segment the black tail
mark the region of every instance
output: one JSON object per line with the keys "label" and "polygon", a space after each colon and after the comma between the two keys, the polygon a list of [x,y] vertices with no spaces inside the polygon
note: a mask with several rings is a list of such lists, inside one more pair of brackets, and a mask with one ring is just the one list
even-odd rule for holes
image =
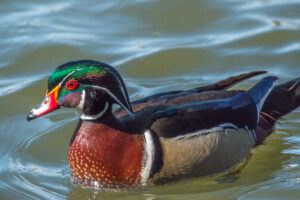
{"label": "black tail", "polygon": [[298,78],[293,80],[277,86],[274,88],[266,100],[261,111],[260,116],[259,124],[256,129],[256,133],[258,141],[258,144],[262,143],[265,138],[270,134],[274,125],[279,118],[289,113],[294,110],[300,106],[300,78]]}
{"label": "black tail", "polygon": [[265,102],[265,101],[275,86],[276,83],[278,78],[274,76],[268,76],[270,77],[266,77],[259,82],[254,86],[246,92],[249,96],[250,95],[257,106],[258,111],[258,115],[260,113]]}

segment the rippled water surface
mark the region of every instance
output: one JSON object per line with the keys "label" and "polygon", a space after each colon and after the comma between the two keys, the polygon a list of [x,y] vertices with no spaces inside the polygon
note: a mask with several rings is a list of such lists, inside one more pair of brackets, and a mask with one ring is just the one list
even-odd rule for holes
{"label": "rippled water surface", "polygon": [[[253,157],[245,168],[238,174],[201,178],[125,192],[101,192],[82,188],[72,184],[67,159],[67,149],[69,141],[76,124],[77,117],[72,110],[63,109],[28,123],[25,119],[26,113],[40,102],[45,93],[47,76],[59,65],[68,61],[83,59],[94,59],[109,63],[117,68],[124,78],[129,90],[131,99],[136,99],[151,94],[178,88],[184,89],[215,82],[228,76],[253,70],[268,70],[271,74],[279,76],[281,83],[300,76],[300,0],[206,0],[198,1],[166,0],[162,1],[154,0],[56,1],[13,1],[1,0],[0,13],[0,172],[0,199],[145,199],[149,200],[168,199],[300,199],[300,113],[299,109],[283,118],[265,144],[253,149]],[[256,77],[234,88],[247,89],[261,77]]]}

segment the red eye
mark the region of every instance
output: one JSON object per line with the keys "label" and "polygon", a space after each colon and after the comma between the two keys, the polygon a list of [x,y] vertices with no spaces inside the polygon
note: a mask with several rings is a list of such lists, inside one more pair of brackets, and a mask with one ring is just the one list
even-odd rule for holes
{"label": "red eye", "polygon": [[78,82],[75,80],[69,80],[66,84],[66,88],[70,90],[73,90],[77,88],[78,86]]}

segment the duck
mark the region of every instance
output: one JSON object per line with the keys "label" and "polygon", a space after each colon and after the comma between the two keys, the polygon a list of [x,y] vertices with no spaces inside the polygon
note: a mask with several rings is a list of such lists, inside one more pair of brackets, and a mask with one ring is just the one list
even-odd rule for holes
{"label": "duck", "polygon": [[[79,121],[71,138],[68,150],[68,160],[73,182],[82,186],[102,190],[130,188],[160,184],[196,177],[210,176],[231,170],[247,160],[252,148],[263,143],[265,138],[269,135],[278,119],[299,107],[300,103],[300,77],[277,86],[277,76],[266,76],[248,90],[227,90],[232,86],[249,78],[267,73],[266,71],[255,71],[230,77],[216,83],[187,90],[169,91],[151,95],[131,102],[124,81],[116,69],[109,65],[98,61],[90,60],[80,60],[63,64],[56,68],[49,76],[46,96],[39,105],[32,109],[27,115],[27,121],[35,119],[62,107],[72,108],[78,113]],[[114,103],[118,105],[118,109],[113,108]]]}

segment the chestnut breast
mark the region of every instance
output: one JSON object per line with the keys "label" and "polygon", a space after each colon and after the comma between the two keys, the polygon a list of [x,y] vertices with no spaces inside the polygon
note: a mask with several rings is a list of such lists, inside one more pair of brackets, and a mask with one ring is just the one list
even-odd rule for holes
{"label": "chestnut breast", "polygon": [[129,187],[128,186],[138,185],[141,179],[140,174],[142,166],[144,149],[143,144],[143,135],[131,134],[125,133],[121,131],[99,123],[84,121],[81,125],[75,138],[68,150],[68,158],[71,171],[75,181],[87,186],[102,188]]}

